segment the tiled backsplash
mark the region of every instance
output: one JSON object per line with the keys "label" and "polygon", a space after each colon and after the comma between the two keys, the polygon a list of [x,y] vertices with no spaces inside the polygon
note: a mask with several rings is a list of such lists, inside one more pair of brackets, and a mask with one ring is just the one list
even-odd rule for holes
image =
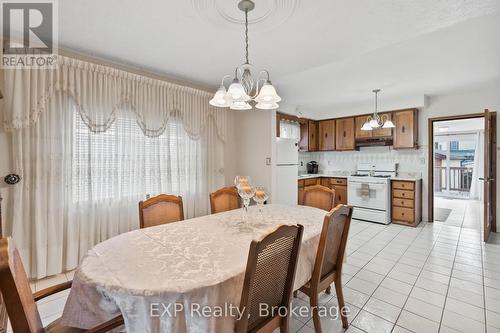
{"label": "tiled backsplash", "polygon": [[335,151],[329,152],[303,152],[299,153],[299,173],[306,173],[306,166],[307,162],[314,160],[318,162],[320,172],[328,173],[333,172],[345,171],[352,172],[356,171],[357,163],[378,163],[385,162],[398,163],[398,174],[402,176],[421,177],[426,169],[426,162],[427,154],[426,149],[410,150],[395,150],[388,147],[369,147],[363,148],[359,151],[353,151],[339,152]]}

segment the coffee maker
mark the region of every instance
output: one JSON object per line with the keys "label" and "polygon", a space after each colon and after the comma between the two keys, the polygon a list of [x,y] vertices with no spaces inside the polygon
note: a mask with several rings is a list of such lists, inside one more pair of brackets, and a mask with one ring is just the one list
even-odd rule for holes
{"label": "coffee maker", "polygon": [[317,174],[318,172],[318,163],[315,161],[311,161],[306,164],[307,169],[307,173],[310,174]]}

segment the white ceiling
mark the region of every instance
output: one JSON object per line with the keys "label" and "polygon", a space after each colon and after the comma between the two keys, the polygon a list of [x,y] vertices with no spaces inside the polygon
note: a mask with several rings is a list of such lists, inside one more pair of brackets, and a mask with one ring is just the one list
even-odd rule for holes
{"label": "white ceiling", "polygon": [[[472,85],[500,77],[500,0],[426,0],[412,1],[390,0],[255,0],[257,9],[249,15],[256,22],[250,26],[250,60],[258,70],[265,68],[270,70],[273,81],[287,106],[298,105],[305,110],[317,110],[359,101],[372,100],[372,88],[382,88],[381,98],[395,97],[409,93],[436,94]],[[223,75],[231,73],[235,66],[243,62],[244,50],[243,26],[238,23],[237,1],[223,0],[155,0],[147,1],[125,0],[74,0],[59,2],[59,42],[62,47],[129,65],[191,81],[215,90]]]}

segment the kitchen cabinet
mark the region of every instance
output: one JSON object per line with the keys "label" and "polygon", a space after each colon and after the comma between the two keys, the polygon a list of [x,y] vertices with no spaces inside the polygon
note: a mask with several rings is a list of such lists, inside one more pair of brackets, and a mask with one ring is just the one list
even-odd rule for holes
{"label": "kitchen cabinet", "polygon": [[335,150],[335,120],[322,120],[318,122],[319,135],[318,138],[318,150],[323,151],[328,151]]}
{"label": "kitchen cabinet", "polygon": [[309,146],[309,151],[317,151],[318,149],[318,122],[316,121],[309,120],[308,122],[308,126]]}
{"label": "kitchen cabinet", "polygon": [[304,189],[309,186],[316,185],[321,183],[320,178],[310,178],[308,179],[299,179],[298,182],[298,199],[297,201],[299,205],[302,205],[303,203]]}
{"label": "kitchen cabinet", "polygon": [[300,134],[301,138],[299,144],[299,150],[304,151],[318,151],[318,122],[313,120],[306,120],[300,123]]}
{"label": "kitchen cabinet", "polygon": [[395,111],[393,114],[393,121],[395,125],[393,136],[393,149],[399,149],[418,148],[418,130],[417,109],[410,109],[408,110]]}
{"label": "kitchen cabinet", "polygon": [[323,177],[322,179],[321,177],[320,184],[323,186],[330,188],[330,178],[327,178]]}
{"label": "kitchen cabinet", "polygon": [[302,205],[303,203],[304,186],[304,182],[303,180],[299,180],[298,183],[298,199],[297,201],[298,205]]}
{"label": "kitchen cabinet", "polygon": [[[387,137],[391,137],[392,135],[392,129],[390,128],[381,128],[381,127],[371,131],[372,133],[372,137],[374,138]],[[392,114],[390,113],[381,113],[379,114],[383,122],[387,119],[388,120],[392,120]]]}
{"label": "kitchen cabinet", "polygon": [[[381,128],[374,129],[370,131],[366,131],[360,130],[366,121],[369,115],[359,116],[355,118],[355,139],[380,138],[384,138],[391,137],[393,133],[391,128],[385,128],[387,129]],[[392,113],[388,112],[383,113],[379,113],[379,115],[383,121],[388,120],[392,120]]]}
{"label": "kitchen cabinet", "polygon": [[331,178],[330,184],[330,188],[331,188],[336,191],[335,192],[335,205],[342,204],[347,204],[347,179],[345,178],[341,178],[335,177],[337,178]]}
{"label": "kitchen cabinet", "polygon": [[355,139],[362,139],[371,138],[372,136],[372,131],[367,131],[361,130],[362,127],[366,121],[368,116],[359,116],[355,118]]}
{"label": "kitchen cabinet", "polygon": [[392,223],[401,224],[415,227],[421,222],[422,208],[422,200],[421,196],[422,180],[391,180],[392,204],[391,203],[392,218]]}
{"label": "kitchen cabinet", "polygon": [[349,118],[342,118],[336,120],[336,140],[335,144],[336,146],[336,150],[355,150],[355,119],[352,117]]}

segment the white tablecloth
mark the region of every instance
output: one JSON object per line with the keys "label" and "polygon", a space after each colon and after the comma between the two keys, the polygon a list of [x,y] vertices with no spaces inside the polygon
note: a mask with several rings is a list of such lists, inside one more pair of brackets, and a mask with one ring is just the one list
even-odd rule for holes
{"label": "white tablecloth", "polygon": [[71,291],[63,313],[62,323],[72,327],[89,328],[122,313],[125,320],[126,331],[132,332],[234,332],[235,317],[214,315],[208,316],[200,315],[202,308],[197,308],[197,304],[213,311],[224,306],[239,305],[250,242],[264,234],[279,224],[303,224],[304,232],[295,281],[296,290],[310,279],[323,219],[326,212],[319,209],[303,206],[266,205],[261,216],[255,206],[250,207],[247,221],[242,224],[242,211],[238,210],[200,217],[179,222],[128,232],[98,244],[86,255],[75,274]]}

